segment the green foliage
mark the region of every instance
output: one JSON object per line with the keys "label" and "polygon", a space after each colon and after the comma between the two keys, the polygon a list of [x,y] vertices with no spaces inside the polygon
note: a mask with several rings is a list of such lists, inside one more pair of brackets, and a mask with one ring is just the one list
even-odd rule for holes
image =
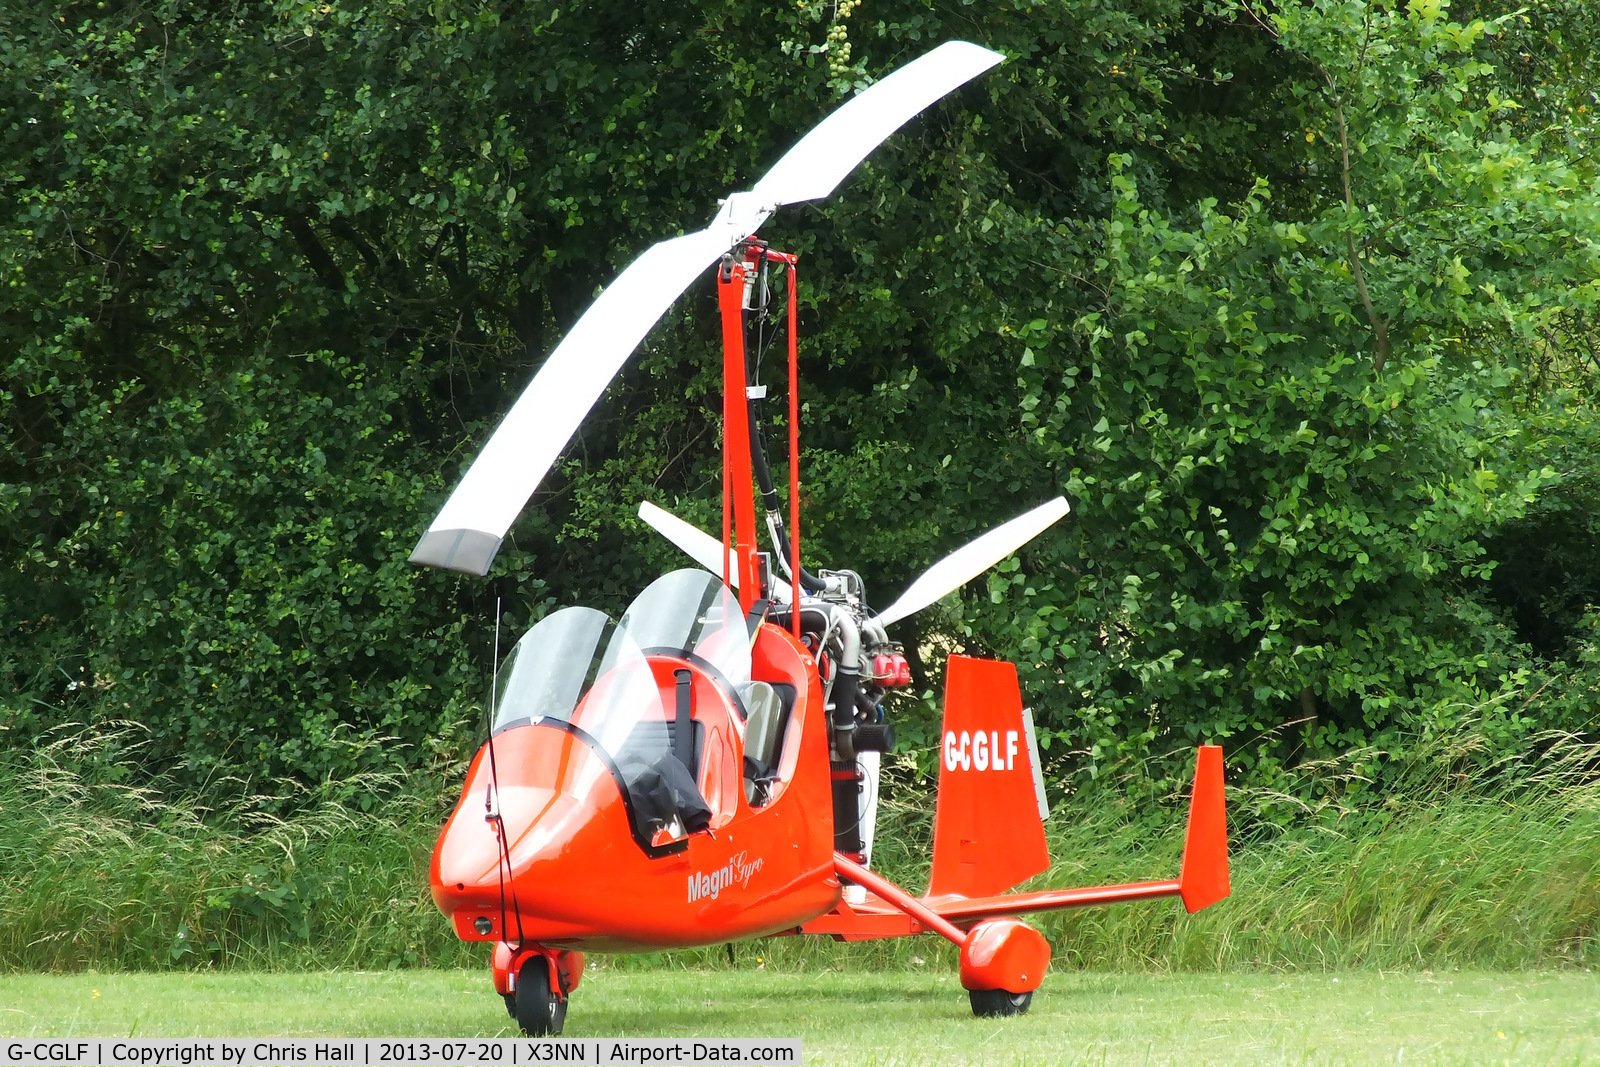
{"label": "green foliage", "polygon": [[1600,475],[1592,463],[1600,444],[1600,430],[1590,412],[1592,391],[1587,384],[1598,364],[1588,315],[1573,312],[1559,320],[1543,342],[1535,347],[1516,416],[1525,433],[1527,453],[1554,473],[1554,481],[1543,490],[1524,516],[1497,528],[1485,547],[1498,564],[1489,583],[1492,600],[1505,610],[1519,637],[1539,655],[1559,664],[1558,670],[1571,678],[1563,694],[1579,701],[1586,699],[1584,680],[1594,659],[1595,620],[1589,610],[1600,594],[1600,559],[1594,551],[1596,514],[1600,514]]}
{"label": "green foliage", "polygon": [[[1192,741],[1226,739],[1253,782],[1274,783],[1299,759],[1448,730],[1463,706],[1487,708],[1508,747],[1543,723],[1587,724],[1586,703],[1552,699],[1570,680],[1519,645],[1517,593],[1488,595],[1498,560],[1546,574],[1532,549],[1586,505],[1594,452],[1556,454],[1537,442],[1593,434],[1586,375],[1569,374],[1553,402],[1536,366],[1584,338],[1597,275],[1589,81],[1593,18],[1572,3],[1452,18],[1443,3],[1092,1],[560,7],[475,0],[309,3],[261,0],[211,12],[173,3],[9,9],[0,18],[0,427],[1,728],[28,740],[67,720],[144,722],[148,770],[244,797],[392,771],[420,752],[460,758],[471,738],[496,598],[514,630],[558,602],[618,608],[675,557],[632,517],[642,497],[705,520],[716,505],[715,327],[704,290],[681,301],[604,400],[503,547],[490,582],[413,571],[403,559],[488,429],[596,290],[651,241],[704,223],[721,192],[746,185],[844,96],[939,41],[960,36],[1003,49],[1012,59],[891,138],[829,203],[787,210],[764,236],[801,254],[806,531],[811,560],[859,568],[881,604],[917,570],[1001,517],[1066,490],[1077,516],[951,606],[900,628],[914,654],[957,645],[1019,659],[1059,776],[1138,765],[1149,796],[1169,789]],[[1546,579],[1561,613],[1559,644],[1584,624],[1587,579]],[[1561,541],[1581,556],[1587,525]]]}
{"label": "green foliage", "polygon": [[[1231,898],[1190,917],[1173,908],[1134,922],[1111,908],[1052,914],[1043,926],[1054,944],[1069,946],[1057,961],[1090,969],[1110,965],[1204,970],[1216,967],[1311,968],[1538,968],[1594,965],[1600,958],[1600,852],[1594,845],[1599,796],[1593,777],[1597,749],[1566,735],[1541,735],[1535,758],[1495,757],[1505,742],[1480,722],[1447,740],[1437,739],[1395,756],[1400,768],[1385,804],[1361,810],[1344,801],[1323,802],[1295,828],[1276,834],[1265,823],[1278,817],[1283,794],[1273,789],[1244,789],[1230,796],[1230,817],[1259,828],[1233,857]],[[1063,811],[1051,852],[1058,860],[1043,882],[1072,885],[1136,879],[1140,870],[1172,869],[1181,856],[1181,825],[1170,817],[1164,834],[1153,833],[1147,817],[1110,797]],[[1376,753],[1357,753],[1301,767],[1297,773],[1323,779],[1319,792],[1364,777]]]}
{"label": "green foliage", "polygon": [[[1017,332],[1029,442],[1080,502],[1077,532],[1035,568],[1003,570],[989,579],[991,609],[968,623],[968,635],[1027,658],[1059,739],[1091,764],[1204,738],[1278,739],[1234,753],[1268,781],[1286,758],[1447,729],[1463,705],[1504,707],[1508,742],[1532,726],[1519,692],[1531,667],[1481,598],[1496,561],[1484,553],[1483,534],[1522,517],[1557,472],[1539,463],[1514,412],[1514,385],[1549,326],[1593,301],[1595,209],[1583,170],[1520,139],[1497,121],[1509,109],[1478,50],[1498,24],[1442,22],[1436,4],[1400,8],[1328,3],[1285,7],[1264,29],[1317,73],[1285,87],[1333,196],[1309,198],[1304,184],[1278,209],[1265,180],[1226,211],[1207,198],[1182,221],[1144,204],[1127,156],[1110,157],[1114,201],[1095,268],[1104,303],[1070,324],[1039,319]],[[1075,248],[1058,253],[1063,278]]]}
{"label": "green foliage", "polygon": [[[416,629],[419,591],[439,587],[405,564],[409,531],[371,524],[400,500],[420,509],[428,498],[421,477],[406,477],[406,442],[388,411],[398,398],[396,386],[328,353],[210,367],[187,394],[144,400],[135,384],[118,391],[107,404],[77,404],[44,461],[60,463],[72,477],[13,487],[14,516],[35,529],[76,517],[77,525],[52,545],[36,534],[11,575],[19,602],[46,603],[61,622],[76,615],[93,644],[63,641],[73,630],[42,618],[32,624],[62,643],[35,647],[35,676],[65,673],[69,685],[58,707],[22,706],[14,729],[52,726],[62,710],[150,718],[154,754],[181,754],[190,779],[231,774],[261,780],[291,769],[319,778],[387,767],[391,758],[365,742],[381,736],[420,746],[426,738],[449,735],[474,676],[461,639],[461,620],[440,620],[429,630]],[[54,497],[66,481],[71,498]]]}

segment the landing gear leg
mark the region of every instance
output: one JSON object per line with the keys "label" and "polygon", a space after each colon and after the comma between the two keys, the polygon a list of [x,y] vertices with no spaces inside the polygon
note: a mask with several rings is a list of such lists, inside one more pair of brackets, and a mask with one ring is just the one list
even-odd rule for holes
{"label": "landing gear leg", "polygon": [[544,955],[531,955],[522,965],[518,973],[514,994],[507,996],[508,1005],[524,1033],[532,1037],[557,1036],[562,1033],[567,1006],[565,996],[552,991],[549,970],[549,962]]}

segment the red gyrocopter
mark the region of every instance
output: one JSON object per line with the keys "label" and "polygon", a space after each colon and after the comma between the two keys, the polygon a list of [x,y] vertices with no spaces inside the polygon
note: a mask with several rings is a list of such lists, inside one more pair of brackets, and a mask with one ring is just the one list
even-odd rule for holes
{"label": "red gyrocopter", "polygon": [[[813,933],[851,941],[934,932],[960,947],[960,978],[978,1017],[1025,1012],[1050,962],[1050,945],[1019,913],[1176,895],[1191,913],[1229,894],[1221,749],[1200,747],[1181,869],[1177,880],[1008,894],[1049,865],[1043,822],[1047,812],[1033,725],[1012,664],[951,655],[948,663],[930,886],[918,898],[870,870],[881,754],[894,746],[880,698],[910,678],[904,657],[885,630],[997,564],[1069,511],[1060,496],[993,529],[929,569],[883,612],[869,611],[861,578],[851,570],[805,570],[800,555],[795,257],[770,248],[753,233],[778,206],[825,197],[882,140],[930,103],[1003,60],[995,51],[952,41],[898,70],[844,104],[800,141],[751,191],[729,195],[709,228],[654,245],[624,271],[562,340],[489,440],[412,554],[412,562],[485,575],[509,526],[617,370],[675,298],[714,263],[724,339],[723,528],[720,541],[646,502],[639,514],[704,568],[673,571],[646,587],[616,623],[593,608],[564,607],[529,628],[495,672],[489,738],[471,765],[461,800],[442,831],[431,862],[432,896],[462,939],[493,942],[493,984],[528,1035],[559,1034],[587,952],[636,952],[712,945],[757,936]],[[771,307],[769,280],[775,269],[787,278],[789,488],[787,525],[765,457],[758,414],[764,392],[747,357]],[[759,486],[772,552],[759,552],[755,489]]]}

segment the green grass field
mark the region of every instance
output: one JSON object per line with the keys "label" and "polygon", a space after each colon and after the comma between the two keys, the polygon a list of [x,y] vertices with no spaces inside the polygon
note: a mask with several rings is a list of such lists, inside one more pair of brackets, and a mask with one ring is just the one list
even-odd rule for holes
{"label": "green grass field", "polygon": [[[974,1021],[956,980],[953,948],[929,936],[847,946],[809,937],[741,943],[732,967],[721,945],[699,951],[595,960],[567,1019],[570,1036],[800,1036],[812,1063],[1330,1063],[1600,1063],[1600,755],[1600,747],[1556,739],[1527,773],[1460,778],[1451,753],[1380,809],[1313,810],[1284,828],[1268,825],[1264,793],[1230,793],[1230,815],[1255,829],[1235,842],[1232,898],[1192,916],[1168,901],[1049,914],[1038,919],[1055,948],[1053,972],[1026,1018]],[[445,795],[411,782],[368,813],[329,795],[281,818],[252,808],[213,813],[192,802],[85,780],[56,750],[0,752],[0,1036],[507,1036],[512,1027],[489,985],[484,946],[459,943],[427,894],[426,870]],[[1142,880],[1178,870],[1182,818],[1148,819],[1114,797],[1059,806],[1049,824],[1056,864],[1032,888]],[[888,799],[879,852],[883,870],[915,890],[926,883],[930,796],[911,788]]]}
{"label": "green grass field", "polygon": [[[1081,972],[1051,975],[1027,1016],[1010,1020],[975,1020],[952,974],[674,970],[626,971],[596,965],[574,997],[566,1033],[571,1036],[800,1036],[809,1064],[1330,1064],[1491,1063],[1574,1064],[1600,1062],[1600,975],[1583,971],[1515,973],[1449,972],[1179,975]],[[484,971],[426,970],[385,972],[14,975],[0,977],[0,1036],[488,1036],[514,1033]]]}

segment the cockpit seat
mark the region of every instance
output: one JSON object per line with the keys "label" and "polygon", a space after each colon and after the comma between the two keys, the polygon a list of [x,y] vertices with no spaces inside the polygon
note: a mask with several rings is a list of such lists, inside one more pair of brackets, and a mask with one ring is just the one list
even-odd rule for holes
{"label": "cockpit seat", "polygon": [[758,808],[768,801],[782,750],[783,734],[797,693],[792,685],[754,681],[740,687],[740,695],[748,714],[745,726],[744,785],[747,803]]}

